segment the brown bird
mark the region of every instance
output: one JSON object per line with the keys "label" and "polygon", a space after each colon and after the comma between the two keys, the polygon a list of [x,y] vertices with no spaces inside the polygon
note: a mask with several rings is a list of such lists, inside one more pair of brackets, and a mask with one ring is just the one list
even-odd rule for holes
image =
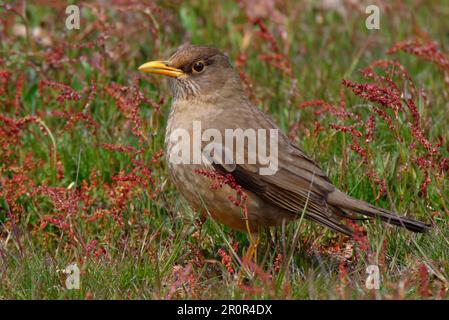
{"label": "brown bird", "polygon": [[[301,216],[349,236],[353,235],[353,230],[342,222],[343,218],[355,219],[355,214],[360,214],[402,227],[415,232],[422,232],[429,229],[430,225],[402,216],[353,198],[336,188],[319,166],[298,147],[291,143],[270,118],[251,103],[244,91],[239,76],[234,70],[227,56],[214,48],[202,46],[182,46],[168,60],[148,62],[139,67],[140,71],[168,76],[173,99],[166,130],[166,150],[169,172],[174,184],[187,201],[197,210],[234,229],[256,233],[262,228],[281,224],[285,221],[291,221]],[[194,137],[195,122],[204,133],[208,128],[226,138],[226,130],[270,130],[278,131],[276,167],[271,173],[262,174],[261,169],[267,167],[267,159],[257,159],[256,164],[248,161],[251,152],[249,143],[244,145],[245,161],[241,163],[236,161],[238,151],[233,147],[227,148],[221,144],[221,157],[216,157],[220,147],[206,151],[206,146],[212,139],[204,141],[187,140],[188,145],[186,149],[181,148],[177,139],[183,131]],[[210,189],[212,179],[198,173],[198,169],[209,170],[213,169],[222,173],[230,173],[246,195],[247,217],[242,212],[242,208],[231,202],[228,197],[236,191],[226,184],[221,188]],[[175,158],[179,156],[181,150],[192,152],[198,147],[211,163],[205,161],[193,163],[177,162]]]}

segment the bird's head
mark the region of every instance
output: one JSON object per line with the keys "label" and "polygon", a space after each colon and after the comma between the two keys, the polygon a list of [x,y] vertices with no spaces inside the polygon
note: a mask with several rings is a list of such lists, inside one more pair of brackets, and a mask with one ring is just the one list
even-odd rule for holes
{"label": "bird's head", "polygon": [[217,49],[210,47],[189,45],[178,48],[171,56],[168,60],[147,62],[139,67],[140,71],[168,76],[174,99],[189,99],[199,97],[208,98],[206,97],[226,96],[241,90],[241,84],[238,76],[233,69],[229,61],[228,57]]}

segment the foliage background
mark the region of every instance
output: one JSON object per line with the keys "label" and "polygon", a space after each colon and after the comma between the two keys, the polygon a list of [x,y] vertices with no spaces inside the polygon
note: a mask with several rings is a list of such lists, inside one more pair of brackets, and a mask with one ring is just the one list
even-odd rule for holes
{"label": "foliage background", "polygon": [[[65,2],[41,1],[0,1],[0,299],[143,299],[268,298],[291,299],[444,299],[448,297],[449,147],[449,5],[442,1],[369,1],[381,7],[381,30],[366,30],[365,2],[356,0],[314,1],[141,1],[125,0],[76,2],[81,9],[81,29],[65,29]],[[164,79],[137,73],[137,67],[147,60],[165,58],[182,43],[204,44],[218,47],[230,56],[253,102],[271,115],[285,132],[323,166],[336,186],[356,197],[432,223],[433,229],[426,235],[417,235],[378,223],[358,223],[368,234],[351,240],[304,221],[266,233],[257,265],[241,265],[241,258],[248,243],[247,238],[209,220],[203,225],[168,182],[163,153],[164,128],[170,99]],[[81,267],[81,290],[66,290],[64,275],[56,271],[74,262]],[[365,288],[366,265],[378,264],[382,275],[380,291]],[[248,268],[252,275],[240,281],[236,275]],[[366,69],[374,63],[372,74]]]}

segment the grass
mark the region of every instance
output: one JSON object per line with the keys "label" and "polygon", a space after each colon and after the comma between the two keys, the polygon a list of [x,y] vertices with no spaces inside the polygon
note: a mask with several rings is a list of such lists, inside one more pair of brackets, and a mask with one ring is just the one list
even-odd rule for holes
{"label": "grass", "polygon": [[[448,67],[443,64],[449,53],[449,6],[435,1],[381,2],[381,30],[366,30],[364,8],[342,5],[333,10],[311,1],[285,1],[268,10],[269,2],[261,2],[257,12],[246,1],[213,3],[206,1],[172,2],[114,1],[105,8],[99,3],[82,4],[81,30],[65,30],[65,5],[43,1],[39,4],[0,5],[0,299],[243,299],[444,299],[448,298],[449,264],[449,191],[448,172],[449,142]],[[358,224],[367,231],[367,236],[351,240],[304,220],[264,233],[257,264],[246,266],[254,275],[241,284],[234,277],[243,268],[239,262],[248,244],[247,236],[209,220],[202,226],[199,218],[180,197],[168,179],[163,154],[164,129],[170,104],[169,90],[162,79],[137,73],[137,67],[150,59],[166,58],[182,42],[211,45],[226,51],[237,68],[254,103],[272,115],[281,128],[324,168],[336,186],[358,198],[433,223],[432,231],[421,236],[374,222]],[[365,99],[341,84],[344,78],[356,84],[373,83],[393,91],[392,84],[371,79],[358,72],[378,60],[396,60],[412,75],[408,81],[396,73],[399,67],[375,68],[377,74],[389,76],[404,94],[410,93],[417,111],[408,107],[406,99],[401,99],[402,110],[394,110],[392,103],[373,103],[373,89]],[[56,271],[74,262],[81,268],[81,289],[68,291],[64,286],[65,276]],[[382,278],[380,290],[365,289],[366,266],[378,264]],[[392,54],[386,52],[399,42],[418,39],[411,47]],[[423,55],[418,49],[428,44],[431,38],[440,47]],[[339,113],[341,100],[350,116]],[[317,106],[308,106],[307,101],[321,100]],[[433,154],[431,147],[438,143],[439,147]]]}

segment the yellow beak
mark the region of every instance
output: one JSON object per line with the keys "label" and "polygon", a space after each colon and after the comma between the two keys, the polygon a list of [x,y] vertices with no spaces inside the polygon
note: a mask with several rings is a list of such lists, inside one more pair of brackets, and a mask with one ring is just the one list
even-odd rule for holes
{"label": "yellow beak", "polygon": [[138,70],[143,72],[163,75],[176,78],[184,74],[182,70],[174,68],[168,66],[166,61],[152,61],[144,64],[139,67]]}

